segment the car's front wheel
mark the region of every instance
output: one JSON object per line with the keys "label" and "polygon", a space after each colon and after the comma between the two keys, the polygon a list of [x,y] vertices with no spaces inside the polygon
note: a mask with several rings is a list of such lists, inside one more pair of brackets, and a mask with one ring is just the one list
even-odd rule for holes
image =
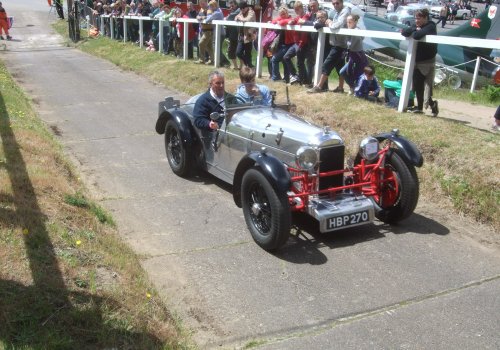
{"label": "car's front wheel", "polygon": [[463,13],[462,16],[462,20],[467,20],[467,13]]}
{"label": "car's front wheel", "polygon": [[173,172],[178,176],[185,177],[189,175],[192,169],[193,158],[192,155],[192,151],[183,145],[181,135],[178,125],[173,120],[169,120],[166,125],[165,140],[166,155],[170,166]]}
{"label": "car's front wheel", "polygon": [[242,203],[242,208],[247,225],[255,242],[264,249],[269,251],[277,249],[286,243],[290,233],[291,221],[291,215],[287,193],[277,193],[263,174],[259,170],[251,169],[244,174],[241,187]]}
{"label": "car's front wheel", "polygon": [[375,214],[378,219],[387,223],[394,223],[404,219],[412,214],[417,204],[419,196],[419,181],[414,166],[406,163],[398,153],[397,149],[390,149],[386,156],[384,167],[372,175],[377,178],[372,180],[378,181],[378,194],[372,197],[375,205]]}

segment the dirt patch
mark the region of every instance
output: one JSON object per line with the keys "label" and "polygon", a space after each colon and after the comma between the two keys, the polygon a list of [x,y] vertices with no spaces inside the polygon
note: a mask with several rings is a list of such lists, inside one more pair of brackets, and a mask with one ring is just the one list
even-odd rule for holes
{"label": "dirt patch", "polygon": [[57,125],[50,125],[50,129],[53,131],[56,136],[62,136],[62,132],[61,131]]}
{"label": "dirt patch", "polygon": [[115,272],[104,266],[101,266],[96,269],[96,284],[98,289],[110,290],[115,287],[119,285],[120,281],[119,275]]}
{"label": "dirt patch", "polygon": [[[477,129],[493,132],[492,127],[494,119],[494,115],[496,110],[495,108],[478,105],[474,105],[469,103],[459,101],[439,100],[439,113],[438,118],[448,119],[452,121],[458,122]],[[428,112],[430,116],[430,109]]]}

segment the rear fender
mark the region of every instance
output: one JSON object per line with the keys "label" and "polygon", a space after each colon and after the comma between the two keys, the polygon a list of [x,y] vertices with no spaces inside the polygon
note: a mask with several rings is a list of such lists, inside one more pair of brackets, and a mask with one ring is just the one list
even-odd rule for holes
{"label": "rear fender", "polygon": [[165,111],[160,115],[159,120],[162,119],[163,131],[161,134],[164,134],[166,125],[169,120],[173,120],[178,126],[181,138],[181,141],[186,148],[197,148],[199,145],[199,139],[196,133],[186,112],[182,110],[178,109]]}
{"label": "rear fender", "polygon": [[251,168],[258,168],[268,180],[277,193],[286,193],[291,187],[291,177],[283,162],[277,158],[263,152],[254,152],[245,156],[239,163],[234,175],[233,184],[233,197],[236,205],[241,208],[241,187],[242,179],[246,171]]}
{"label": "rear fender", "polygon": [[395,130],[389,133],[383,133],[373,136],[380,142],[381,142],[387,139],[393,142],[396,146],[401,152],[400,154],[406,162],[420,168],[423,164],[423,156],[414,143],[404,137],[400,136],[397,130]]}

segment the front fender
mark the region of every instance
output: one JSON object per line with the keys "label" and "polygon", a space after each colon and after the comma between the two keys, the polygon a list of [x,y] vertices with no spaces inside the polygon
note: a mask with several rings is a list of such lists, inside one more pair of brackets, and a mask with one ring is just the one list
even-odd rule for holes
{"label": "front fender", "polygon": [[389,133],[383,133],[373,136],[380,142],[381,142],[387,139],[392,141],[402,153],[402,155],[406,161],[413,165],[420,168],[423,164],[423,156],[414,143],[404,137],[400,136],[397,132],[391,132]]}
{"label": "front fender", "polygon": [[285,193],[291,188],[291,177],[283,162],[271,155],[261,152],[254,152],[245,156],[239,163],[234,175],[233,184],[233,197],[236,205],[241,208],[241,185],[243,176],[248,169],[253,168],[258,168],[268,180],[277,193]]}
{"label": "front fender", "polygon": [[179,101],[175,100],[171,97],[167,97],[164,101],[159,102],[158,107],[158,118],[155,127],[156,132],[161,135],[165,133],[166,122],[167,123],[171,116],[171,111],[176,109],[171,109],[174,107],[179,106]]}

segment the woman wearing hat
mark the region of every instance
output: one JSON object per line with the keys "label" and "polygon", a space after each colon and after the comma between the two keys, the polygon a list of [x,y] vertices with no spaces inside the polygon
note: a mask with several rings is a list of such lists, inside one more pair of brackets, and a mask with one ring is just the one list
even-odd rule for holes
{"label": "woman wearing hat", "polygon": [[[240,31],[238,44],[237,51],[237,56],[245,66],[253,67],[252,60],[252,44],[255,37],[255,28],[240,27]],[[238,22],[256,22],[256,16],[254,11],[246,1],[242,1],[239,6],[240,8],[240,13],[234,18]]]}

